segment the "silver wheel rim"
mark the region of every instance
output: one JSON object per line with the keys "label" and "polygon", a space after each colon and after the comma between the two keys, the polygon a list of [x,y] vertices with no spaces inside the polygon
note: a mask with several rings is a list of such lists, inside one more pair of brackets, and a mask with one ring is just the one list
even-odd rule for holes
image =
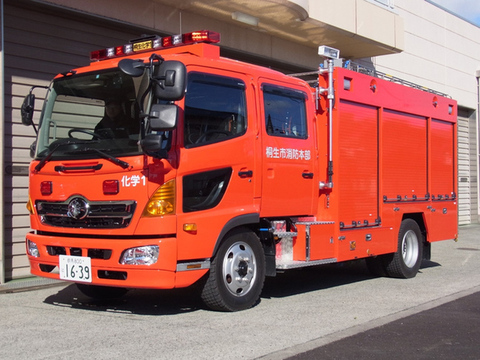
{"label": "silver wheel rim", "polygon": [[402,241],[402,254],[403,260],[406,266],[410,268],[414,267],[418,259],[419,249],[418,239],[416,233],[412,230],[408,230],[404,235]]}
{"label": "silver wheel rim", "polygon": [[225,286],[232,295],[240,297],[246,295],[252,288],[256,280],[256,260],[255,255],[251,247],[244,242],[236,242],[228,249],[223,260],[222,276]]}

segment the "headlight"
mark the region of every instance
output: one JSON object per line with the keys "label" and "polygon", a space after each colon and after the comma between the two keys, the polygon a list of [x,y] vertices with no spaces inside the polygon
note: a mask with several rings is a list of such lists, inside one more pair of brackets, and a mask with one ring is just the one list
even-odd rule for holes
{"label": "headlight", "polygon": [[133,248],[128,249],[124,251],[120,259],[120,264],[125,265],[151,265],[157,262],[159,253],[159,247],[155,245],[145,246]]}
{"label": "headlight", "polygon": [[33,241],[27,240],[27,253],[31,256],[35,257],[39,257],[40,255],[40,253],[37,246]]}

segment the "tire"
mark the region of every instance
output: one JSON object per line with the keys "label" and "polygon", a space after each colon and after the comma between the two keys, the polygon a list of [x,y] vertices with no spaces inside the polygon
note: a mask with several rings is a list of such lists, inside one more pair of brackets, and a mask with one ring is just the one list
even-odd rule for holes
{"label": "tire", "polygon": [[125,288],[113,287],[102,286],[96,285],[91,285],[76,283],[76,285],[80,292],[89,297],[98,300],[104,300],[115,299],[120,297],[124,295],[129,291]]}
{"label": "tire", "polygon": [[423,236],[417,223],[411,219],[404,219],[401,224],[398,237],[398,243],[397,252],[393,254],[392,259],[386,263],[386,272],[390,277],[405,278],[412,278],[416,276],[421,264],[423,256]]}
{"label": "tire", "polygon": [[247,229],[242,228],[232,231],[226,238],[220,246],[211,264],[210,270],[201,293],[201,297],[206,306],[213,310],[224,311],[238,311],[250,308],[258,302],[263,287],[265,276],[265,258],[263,248],[258,237],[252,232]]}

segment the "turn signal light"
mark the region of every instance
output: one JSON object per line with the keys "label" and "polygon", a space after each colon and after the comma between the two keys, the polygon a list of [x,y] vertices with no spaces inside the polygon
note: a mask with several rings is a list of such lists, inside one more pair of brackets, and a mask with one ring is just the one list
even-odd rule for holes
{"label": "turn signal light", "polygon": [[193,234],[197,234],[197,224],[195,223],[185,223],[183,226],[183,230],[188,233]]}
{"label": "turn signal light", "polygon": [[35,214],[35,210],[33,209],[35,209],[32,201],[30,197],[29,197],[28,201],[26,205],[26,207],[30,215],[34,215]]}
{"label": "turn signal light", "polygon": [[170,180],[158,188],[149,200],[143,212],[143,216],[147,217],[168,215],[175,214],[175,180]]}

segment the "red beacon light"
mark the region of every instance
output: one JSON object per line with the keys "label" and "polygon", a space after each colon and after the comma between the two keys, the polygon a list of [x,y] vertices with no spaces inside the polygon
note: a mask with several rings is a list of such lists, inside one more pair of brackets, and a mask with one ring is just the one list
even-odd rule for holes
{"label": "red beacon light", "polygon": [[133,40],[128,44],[120,46],[93,51],[90,54],[90,61],[98,61],[140,53],[155,50],[165,49],[180,46],[188,45],[198,43],[216,43],[220,42],[220,35],[219,33],[207,30],[202,30],[184,34],[161,37],[155,35]]}

